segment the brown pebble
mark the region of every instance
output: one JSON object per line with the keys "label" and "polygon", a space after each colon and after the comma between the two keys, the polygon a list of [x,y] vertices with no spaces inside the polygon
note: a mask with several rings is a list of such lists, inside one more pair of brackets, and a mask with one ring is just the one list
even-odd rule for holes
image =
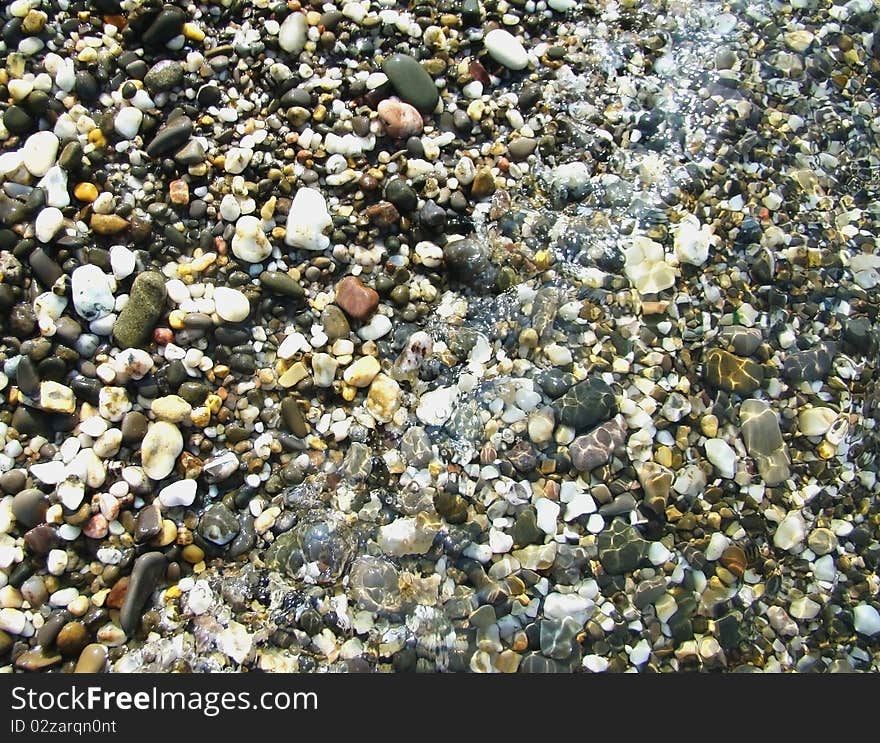
{"label": "brown pebble", "polygon": [[127,220],[117,215],[93,214],[90,220],[90,227],[96,233],[103,235],[112,235],[117,234],[128,228],[129,224]]}
{"label": "brown pebble", "polygon": [[364,320],[375,312],[379,303],[379,295],[375,290],[364,285],[358,277],[347,276],[336,285],[336,302],[352,319]]}
{"label": "brown pebble", "polygon": [[120,609],[123,603],[129,580],[129,576],[124,576],[117,581],[112,587],[107,595],[105,602],[105,607],[112,609]]}
{"label": "brown pebble", "polygon": [[78,659],[73,673],[99,673],[103,671],[105,667],[107,659],[107,650],[105,646],[97,643],[92,643],[83,648]]}
{"label": "brown pebble", "polygon": [[719,559],[720,564],[740,579],[743,575],[747,566],[747,560],[746,555],[743,549],[735,545],[732,545],[726,548]]}
{"label": "brown pebble", "polygon": [[83,623],[78,621],[71,621],[63,626],[56,639],[56,647],[63,656],[68,657],[78,656],[87,644],[89,639],[87,630]]}

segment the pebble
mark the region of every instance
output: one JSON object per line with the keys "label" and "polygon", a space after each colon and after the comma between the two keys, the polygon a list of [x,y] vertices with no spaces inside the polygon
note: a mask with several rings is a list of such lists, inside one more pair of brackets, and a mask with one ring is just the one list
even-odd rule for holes
{"label": "pebble", "polygon": [[313,251],[322,251],[329,247],[331,239],[322,233],[333,224],[324,196],[316,189],[305,187],[298,189],[289,209],[284,240],[288,246]]}
{"label": "pebble", "polygon": [[144,114],[139,108],[132,106],[123,106],[116,115],[114,119],[114,128],[117,134],[124,139],[129,140],[133,139],[138,134],[143,120]]}
{"label": "pebble", "polygon": [[755,460],[760,474],[766,484],[772,487],[784,482],[790,475],[790,460],[788,450],[783,438],[776,413],[772,410],[767,402],[760,400],[745,400],[740,409],[740,414],[743,439],[750,456]]}
{"label": "pebble", "polygon": [[30,135],[25,141],[22,151],[22,162],[26,169],[35,177],[41,177],[46,175],[51,167],[55,164],[60,144],[58,138],[54,133],[47,131],[41,131]]}
{"label": "pebble", "polygon": [[387,134],[396,139],[405,139],[411,136],[421,134],[423,129],[423,121],[420,112],[412,105],[396,99],[385,99],[378,104],[377,111],[384,125]]}
{"label": "pebble", "polygon": [[735,452],[723,439],[713,438],[707,440],[704,445],[707,458],[716,468],[720,476],[724,478],[731,479],[735,476],[737,459]]}
{"label": "pebble", "polygon": [[194,480],[179,480],[163,488],[158,494],[158,498],[163,507],[170,508],[182,506],[188,507],[194,502],[196,495],[197,485]]}
{"label": "pebble", "polygon": [[488,32],[484,38],[484,44],[490,56],[505,67],[512,70],[522,70],[528,66],[528,55],[525,49],[518,39],[506,30],[497,28]]}
{"label": "pebble", "polygon": [[860,634],[871,637],[880,633],[880,613],[875,607],[868,604],[862,603],[853,608],[854,629]]}
{"label": "pebble", "polygon": [[219,286],[214,289],[214,300],[217,313],[221,319],[227,322],[236,323],[243,322],[250,314],[251,310],[250,303],[245,294],[238,290]]}
{"label": "pebble", "polygon": [[115,303],[110,277],[97,266],[93,265],[84,265],[76,268],[73,272],[71,278],[71,292],[74,305],[78,314],[86,320],[91,321],[107,316],[114,311]]}
{"label": "pebble", "polygon": [[145,606],[153,591],[164,574],[167,566],[167,560],[161,552],[146,552],[135,559],[131,574],[120,611],[120,625],[125,634],[130,636],[134,634],[139,627]]}
{"label": "pebble", "polygon": [[785,551],[794,550],[802,544],[806,535],[805,524],[803,518],[799,513],[794,512],[788,514],[778,525],[774,534],[773,541],[774,545],[778,548]]}
{"label": "pebble", "polygon": [[41,242],[49,244],[62,227],[64,220],[61,210],[56,207],[48,207],[41,210],[37,216],[34,226],[36,239]]}
{"label": "pebble", "polygon": [[372,356],[363,356],[346,368],[343,374],[343,378],[346,383],[354,387],[361,388],[368,387],[381,370],[381,366],[378,360]]}
{"label": "pebble", "polygon": [[307,32],[308,28],[305,14],[297,12],[288,14],[281,25],[278,34],[278,42],[279,46],[284,52],[294,55],[299,55],[304,49],[307,39]]}
{"label": "pebble", "polygon": [[417,110],[423,113],[431,113],[436,107],[439,100],[439,94],[432,78],[420,63],[414,57],[401,53],[397,53],[389,56],[385,59],[382,68],[400,98],[414,106]]}
{"label": "pebble", "polygon": [[350,318],[357,320],[364,320],[375,312],[379,303],[378,293],[373,289],[364,285],[358,277],[348,275],[337,284],[335,292],[335,302]]}
{"label": "pebble", "polygon": [[113,325],[113,335],[122,348],[140,347],[147,342],[162,312],[167,295],[164,276],[156,272],[148,271],[137,275],[131,287],[129,300],[116,319]]}
{"label": "pebble", "polygon": [[141,445],[141,458],[144,471],[152,480],[162,480],[171,473],[178,457],[183,450],[183,437],[176,425],[165,421],[159,421],[150,425]]}

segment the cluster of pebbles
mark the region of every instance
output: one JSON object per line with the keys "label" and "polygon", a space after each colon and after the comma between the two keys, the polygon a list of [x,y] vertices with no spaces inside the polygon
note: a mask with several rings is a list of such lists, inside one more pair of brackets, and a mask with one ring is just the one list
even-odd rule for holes
{"label": "cluster of pebbles", "polygon": [[1,10],[0,127],[0,665],[6,671],[472,671],[477,672],[876,671],[880,663],[877,361],[880,18],[872,0],[709,1],[661,0],[211,1],[11,0]]}

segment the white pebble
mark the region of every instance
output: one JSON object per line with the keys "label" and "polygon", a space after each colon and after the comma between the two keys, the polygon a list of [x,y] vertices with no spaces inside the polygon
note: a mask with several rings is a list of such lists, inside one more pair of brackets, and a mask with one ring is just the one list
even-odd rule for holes
{"label": "white pebble", "polygon": [[241,322],[247,318],[250,313],[250,304],[246,296],[239,290],[226,287],[216,287],[214,291],[214,300],[217,313],[224,321],[234,323]]}
{"label": "white pebble", "polygon": [[30,173],[38,178],[44,176],[55,163],[60,141],[54,133],[47,131],[40,131],[29,136],[22,149],[23,164]]}
{"label": "white pebble", "polygon": [[169,508],[181,506],[190,506],[194,501],[196,496],[197,486],[195,480],[184,479],[173,483],[163,488],[159,493],[158,497],[161,504],[165,507]]}
{"label": "white pebble", "polygon": [[114,128],[117,134],[127,140],[133,139],[137,134],[142,123],[144,114],[140,109],[132,106],[123,106],[114,118]]}

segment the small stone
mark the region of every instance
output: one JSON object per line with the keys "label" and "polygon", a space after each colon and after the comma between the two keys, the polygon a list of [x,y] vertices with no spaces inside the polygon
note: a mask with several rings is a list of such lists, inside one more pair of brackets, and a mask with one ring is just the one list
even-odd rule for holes
{"label": "small stone", "polygon": [[141,457],[143,469],[152,480],[160,480],[168,476],[174,468],[177,458],[183,450],[183,437],[179,430],[174,424],[163,421],[158,421],[150,426],[141,446]]}
{"label": "small stone", "polygon": [[124,632],[130,636],[137,630],[143,615],[143,610],[149,598],[159,581],[165,574],[167,563],[165,556],[160,552],[148,552],[139,556],[135,561],[120,612],[120,624]]}
{"label": "small stone", "polygon": [[377,310],[379,302],[378,293],[373,289],[364,285],[358,277],[348,275],[337,284],[335,302],[340,307],[353,319],[364,320]]}
{"label": "small stone", "polygon": [[62,212],[56,207],[48,207],[41,210],[37,216],[34,224],[35,236],[40,242],[47,243],[51,241],[62,227],[64,218]]}
{"label": "small stone", "polygon": [[221,286],[216,286],[214,292],[214,301],[217,314],[226,322],[236,323],[243,322],[249,315],[251,311],[250,303],[246,295],[237,289]]}
{"label": "small stone", "polygon": [[78,657],[88,643],[89,638],[87,630],[84,624],[78,621],[71,621],[63,626],[56,639],[56,647],[63,656],[68,657]]}
{"label": "small stone", "polygon": [[308,28],[305,13],[295,12],[289,14],[284,20],[281,25],[278,34],[278,43],[280,48],[285,52],[292,55],[299,55],[304,49],[307,39],[307,32]]}
{"label": "small stone", "polygon": [[108,654],[106,647],[98,643],[93,643],[84,647],[80,654],[74,669],[74,673],[98,673],[103,672],[106,666]]}
{"label": "small stone", "polygon": [[363,388],[369,386],[372,381],[381,370],[381,366],[378,360],[372,356],[363,356],[348,367],[343,374],[343,378],[345,382],[354,387]]}
{"label": "small stone", "polygon": [[90,322],[105,317],[114,311],[115,303],[111,285],[111,278],[97,266],[87,264],[76,268],[71,277],[71,292],[75,309],[80,316]]}
{"label": "small stone", "polygon": [[719,474],[722,478],[731,479],[735,476],[737,459],[735,451],[722,439],[713,438],[707,440],[704,445],[708,460],[715,466]]}
{"label": "small stone", "polygon": [[159,493],[158,498],[163,507],[170,508],[183,506],[188,507],[194,502],[197,490],[197,485],[195,480],[180,480],[169,485],[162,489]]}
{"label": "small stone", "polygon": [[25,142],[22,151],[22,163],[31,174],[36,177],[43,177],[55,163],[59,147],[59,139],[55,134],[49,131],[40,131],[29,136]]}
{"label": "small stone", "polygon": [[328,388],[332,386],[338,367],[338,362],[331,355],[324,353],[317,353],[312,355],[312,367],[314,384],[319,387]]}
{"label": "small stone", "polygon": [[573,466],[579,471],[588,472],[610,462],[616,449],[622,446],[626,440],[627,426],[625,418],[618,414],[611,420],[599,426],[589,433],[574,439],[569,446],[569,450]]}
{"label": "small stone", "polygon": [[387,556],[398,557],[414,554],[423,554],[428,551],[433,543],[436,530],[427,528],[416,518],[397,518],[393,522],[379,528],[377,539],[378,545]]}
{"label": "small stone", "polygon": [[405,139],[422,133],[423,127],[422,114],[413,106],[397,99],[384,99],[378,104],[377,111],[385,127],[386,133],[394,139]]}
{"label": "small stone", "polygon": [[389,423],[395,412],[401,407],[402,391],[398,383],[387,375],[380,373],[371,382],[365,403],[366,410],[380,423]]}
{"label": "small stone", "polygon": [[806,535],[805,530],[805,525],[803,517],[798,512],[791,512],[779,523],[774,534],[773,542],[776,547],[782,550],[788,551],[793,550],[801,545]]}
{"label": "small stone", "polygon": [[40,407],[45,411],[67,414],[71,414],[75,412],[76,406],[76,401],[74,391],[69,387],[53,381],[44,381],[40,383]]}
{"label": "small stone", "polygon": [[223,503],[215,503],[206,510],[199,523],[198,532],[203,538],[218,546],[228,545],[237,535],[241,528],[239,522],[234,513],[227,508]]}
{"label": "small stone", "polygon": [[497,28],[488,32],[484,38],[484,44],[490,56],[505,67],[512,70],[522,70],[528,66],[528,54],[523,46],[516,37],[504,29]]}
{"label": "small stone", "polygon": [[332,219],[327,207],[326,201],[320,192],[312,188],[304,187],[298,190],[291,204],[286,223],[285,242],[288,246],[314,251],[321,251],[330,246],[330,238],[324,235],[323,231],[332,225]]}
{"label": "small stone", "polygon": [[400,447],[401,455],[405,462],[413,466],[421,468],[425,467],[433,460],[433,452],[431,440],[424,428],[417,426],[411,426],[402,437]]}
{"label": "small stone", "polygon": [[129,222],[122,217],[115,214],[92,213],[89,224],[93,232],[102,235],[115,235],[125,230],[129,227]]}
{"label": "small stone", "polygon": [[116,115],[114,119],[114,128],[117,134],[124,139],[129,140],[133,139],[138,133],[143,120],[143,113],[139,108],[132,106],[123,106]]}
{"label": "small stone", "polygon": [[150,406],[151,411],[156,417],[159,420],[167,421],[171,423],[180,423],[189,419],[192,412],[192,407],[188,402],[178,395],[168,395],[153,400]]}
{"label": "small stone", "polygon": [[812,552],[818,556],[823,556],[832,553],[837,549],[838,543],[838,539],[834,532],[827,528],[819,527],[811,531],[808,537],[808,546]]}
{"label": "small stone", "polygon": [[827,433],[838,417],[838,413],[832,409],[827,407],[812,407],[801,410],[798,416],[798,426],[801,433],[805,436],[823,436]]}
{"label": "small stone", "polygon": [[592,377],[573,386],[553,404],[558,420],[567,425],[577,430],[583,430],[609,419],[617,413],[617,405],[613,391],[603,380],[597,377]]}
{"label": "small stone", "polygon": [[232,252],[239,259],[252,263],[259,263],[268,258],[272,251],[272,246],[262,228],[260,219],[250,215],[240,216],[236,223],[235,233],[232,239]]}
{"label": "small stone", "polygon": [[309,433],[309,425],[297,400],[293,397],[286,397],[281,404],[281,414],[287,428],[296,436],[303,438]]}
{"label": "small stone", "polygon": [[853,608],[854,629],[860,634],[871,637],[880,633],[880,612],[874,607],[868,604],[862,603]]}
{"label": "small stone", "polygon": [[137,276],[133,282],[129,300],[118,316],[113,326],[113,335],[123,349],[143,346],[151,336],[156,323],[161,315],[167,295],[164,278],[159,272],[147,271]]}
{"label": "small stone", "polygon": [[398,95],[405,101],[411,104],[422,113],[431,113],[436,108],[439,98],[439,94],[433,79],[419,62],[411,56],[405,54],[395,53],[386,58],[382,68]]}
{"label": "small stone", "polygon": [[815,348],[803,351],[799,351],[788,354],[783,363],[782,376],[793,383],[824,381],[831,370],[834,357],[838,351],[835,343],[820,343]]}

